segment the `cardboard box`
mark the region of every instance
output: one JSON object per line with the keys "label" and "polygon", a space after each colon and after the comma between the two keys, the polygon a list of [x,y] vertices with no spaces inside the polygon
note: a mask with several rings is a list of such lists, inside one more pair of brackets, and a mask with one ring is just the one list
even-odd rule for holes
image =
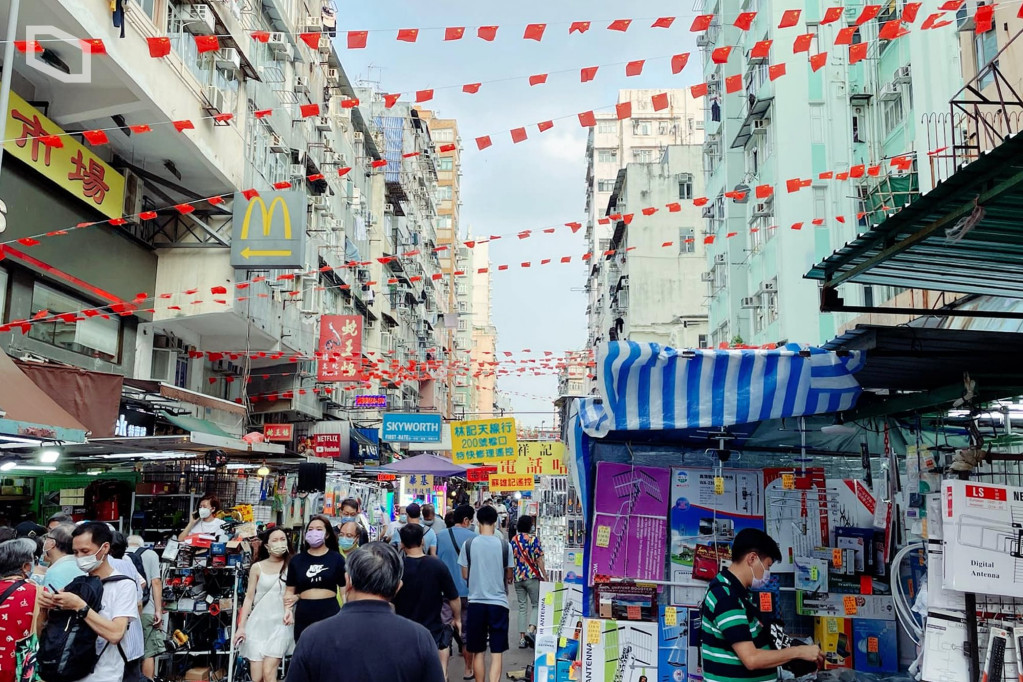
{"label": "cardboard box", "polygon": [[222,680],[226,678],[226,670],[214,670],[209,667],[196,667],[187,670],[183,679],[187,682],[212,682],[218,680]]}
{"label": "cardboard box", "polygon": [[853,623],[851,619],[831,617],[816,617],[814,621],[814,640],[820,647],[825,657],[824,669],[853,668]]}

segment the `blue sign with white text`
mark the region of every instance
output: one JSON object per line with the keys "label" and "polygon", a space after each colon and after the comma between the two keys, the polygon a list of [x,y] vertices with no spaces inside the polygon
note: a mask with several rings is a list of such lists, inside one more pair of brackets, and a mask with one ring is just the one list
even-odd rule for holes
{"label": "blue sign with white text", "polygon": [[381,440],[387,442],[408,442],[417,443],[440,442],[442,438],[442,417],[438,414],[424,414],[384,413],[383,418],[383,424],[381,434]]}

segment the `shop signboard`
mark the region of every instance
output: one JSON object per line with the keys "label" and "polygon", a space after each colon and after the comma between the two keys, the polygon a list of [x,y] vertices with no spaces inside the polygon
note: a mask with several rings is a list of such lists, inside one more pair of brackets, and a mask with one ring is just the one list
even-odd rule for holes
{"label": "shop signboard", "polygon": [[397,480],[397,474],[381,473],[377,473],[377,482],[388,482]]}
{"label": "shop signboard", "polygon": [[454,422],[452,426],[452,458],[455,463],[467,464],[515,459],[518,455],[518,445],[514,418],[495,419]]}
{"label": "shop signboard", "polygon": [[387,405],[387,395],[360,395],[355,397],[353,407],[357,409],[386,409]]}
{"label": "shop signboard", "polygon": [[513,492],[522,492],[533,491],[535,484],[535,479],[533,475],[506,474],[496,473],[489,476],[488,488],[492,493]]}
{"label": "shop signboard", "polygon": [[440,414],[430,413],[384,413],[381,440],[385,442],[422,443],[441,442],[442,418]]}
{"label": "shop signboard", "polygon": [[362,315],[323,315],[320,319],[320,332],[318,346],[317,381],[322,382],[334,382],[359,381],[361,373],[363,325]]}
{"label": "shop signboard", "polygon": [[293,424],[264,424],[264,437],[267,441],[276,442],[291,442],[293,438]]}
{"label": "shop signboard", "polygon": [[143,411],[127,405],[122,404],[114,429],[114,435],[118,437],[143,437],[152,436],[155,430],[156,418],[155,414]]}
{"label": "shop signboard", "polygon": [[472,482],[487,482],[492,474],[496,473],[498,471],[498,467],[494,466],[479,466],[470,468],[466,471],[467,477],[467,481]]}
{"label": "shop signboard", "polygon": [[422,500],[427,503],[432,499],[434,484],[434,476],[426,474],[409,474],[403,476],[405,494],[413,500]]}
{"label": "shop signboard", "polygon": [[568,471],[564,464],[565,448],[564,443],[548,441],[519,441],[516,458],[502,461],[497,465],[497,475],[490,476],[489,488],[493,492],[525,492],[534,490],[534,477],[538,475],[567,475]]}
{"label": "shop signboard", "polygon": [[[15,93],[11,91],[9,106],[5,118],[3,151],[19,160],[95,210],[110,218],[119,218],[123,214],[125,182],[124,177],[87,148],[65,133],[66,132]],[[61,146],[52,146],[48,141],[55,138],[61,142]]]}
{"label": "shop signboard", "polygon": [[239,269],[300,269],[305,267],[306,250],[307,194],[303,191],[274,191],[251,195],[251,199],[240,193],[234,194],[230,264]]}
{"label": "shop signboard", "polygon": [[322,433],[313,435],[313,450],[316,457],[325,458],[339,458],[341,455],[341,433]]}

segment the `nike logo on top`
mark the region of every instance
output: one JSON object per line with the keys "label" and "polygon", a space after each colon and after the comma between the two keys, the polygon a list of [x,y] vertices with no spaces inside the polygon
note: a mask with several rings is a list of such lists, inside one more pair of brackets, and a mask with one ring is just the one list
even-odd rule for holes
{"label": "nike logo on top", "polygon": [[324,571],[328,570],[328,567],[324,565],[311,565],[307,571],[306,577],[310,579],[314,578]]}

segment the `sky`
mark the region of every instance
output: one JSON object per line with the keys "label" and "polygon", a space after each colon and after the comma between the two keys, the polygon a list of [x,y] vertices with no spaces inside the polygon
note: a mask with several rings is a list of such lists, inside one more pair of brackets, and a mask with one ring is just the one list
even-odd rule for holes
{"label": "sky", "polygon": [[[637,0],[627,3],[598,0],[586,2],[525,0],[503,3],[438,0],[431,2],[393,1],[344,3],[339,14],[337,47],[350,81],[370,80],[384,93],[402,92],[410,101],[415,90],[435,88],[435,99],[425,105],[442,117],[457,119],[463,146],[461,229],[481,238],[585,221],[586,132],[574,116],[581,111],[613,108],[620,88],[678,89],[701,81],[692,24],[692,6],[663,0]],[[539,234],[527,240],[504,239],[491,243],[491,264],[512,264],[512,268],[492,275],[492,319],[498,331],[498,350],[521,354],[522,349],[534,350],[532,357],[582,348],[586,341],[585,270],[578,259],[586,250],[583,233],[562,229],[552,235]],[[552,425],[557,376],[501,377],[498,389],[506,393],[518,420],[525,426]],[[499,25],[495,42],[481,41],[470,27],[461,41],[443,42],[443,27]],[[347,50],[345,36],[347,30],[370,30],[367,49]],[[689,65],[680,75],[671,75],[670,56],[683,52],[694,53]],[[572,255],[574,263],[518,268],[520,262]],[[542,42],[522,39],[526,24],[548,23]],[[646,58],[643,76],[626,78],[623,63]],[[398,28],[421,28],[416,44],[395,41]],[[530,139],[514,146],[507,131],[525,125]],[[589,33],[567,35],[571,21],[593,21]],[[626,33],[605,30],[611,20],[635,19]],[[680,16],[670,29],[653,29],[649,26],[660,16]],[[580,83],[580,68],[600,65],[595,81]],[[550,73],[547,84],[530,88],[527,77],[539,73]],[[494,145],[478,152],[474,138],[490,134]],[[462,94],[461,84],[483,82],[478,95]],[[555,118],[555,127],[541,135],[533,124]]]}

